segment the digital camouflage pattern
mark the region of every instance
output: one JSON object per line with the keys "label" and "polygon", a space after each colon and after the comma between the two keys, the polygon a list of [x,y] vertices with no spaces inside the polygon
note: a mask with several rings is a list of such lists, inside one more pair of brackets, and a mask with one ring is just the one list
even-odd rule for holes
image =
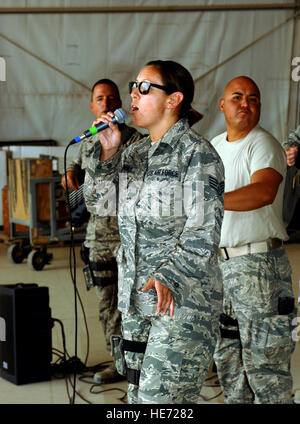
{"label": "digital camouflage pattern", "polygon": [[111,355],[113,356],[116,368],[119,374],[125,376],[127,375],[127,366],[125,360],[123,348],[123,340],[121,336],[117,335],[112,335],[111,338]]}
{"label": "digital camouflage pattern", "polygon": [[[124,152],[119,152],[112,158],[104,162],[99,162],[99,154],[94,155],[94,163],[86,172],[85,197],[93,207],[92,212],[104,215],[118,209],[119,226],[122,244],[118,253],[119,275],[119,309],[122,313],[124,337],[135,341],[133,329],[142,316],[147,323],[137,336],[145,341],[157,336],[158,350],[162,355],[168,343],[168,357],[173,348],[182,351],[188,340],[196,357],[186,367],[184,375],[180,374],[181,385],[185,386],[193,372],[189,367],[200,370],[208,365],[202,356],[195,353],[194,345],[210,352],[215,341],[218,317],[221,311],[222,295],[221,273],[218,265],[217,256],[223,213],[224,175],[223,164],[212,145],[188,127],[188,123],[182,118],[162,138],[159,142],[151,143],[150,137],[146,137],[139,143],[131,146]],[[143,294],[141,290],[149,278],[155,278],[171,290],[175,300],[175,316],[166,327],[165,335],[162,327],[154,337],[155,323],[163,318],[155,315],[157,297],[155,289]],[[135,370],[143,363],[140,386],[145,387],[145,380],[160,372],[160,364],[166,360],[156,362],[147,352],[144,361],[142,357],[130,359],[129,352],[126,357]],[[162,399],[185,402],[194,401],[197,396],[191,393],[181,400],[182,393],[169,393],[180,383],[164,387]],[[141,396],[138,401],[156,402],[161,393],[156,383],[152,392]],[[179,368],[170,359],[168,373],[173,366]],[[200,383],[206,375],[200,375],[196,379]],[[129,401],[136,402],[137,398],[134,394]],[[178,337],[179,345],[175,347],[175,341]],[[133,390],[129,384],[129,393]],[[206,360],[211,361],[211,354]],[[131,326],[130,322],[137,323]]]}
{"label": "digital camouflage pattern", "polygon": [[211,314],[207,313],[192,319],[171,318],[167,315],[151,318],[135,314],[122,315],[123,338],[147,343],[147,349],[145,354],[125,351],[126,364],[129,368],[141,371],[139,386],[132,384],[128,384],[128,403],[133,404],[139,403],[146,404],[176,404],[199,403],[201,389],[209,368],[213,354],[219,330],[218,325],[218,314]]}
{"label": "digital camouflage pattern", "polygon": [[[292,403],[292,379],[290,371],[290,361],[295,345],[292,339],[292,320],[296,314],[296,310],[293,299],[290,264],[283,248],[277,248],[265,253],[251,254],[220,261],[223,276],[224,292],[224,301],[223,312],[237,322],[221,323],[221,329],[231,332],[232,339],[227,334],[219,339],[214,356],[220,382],[224,391],[226,403]],[[278,300],[285,299],[285,303]]]}
{"label": "digital camouflage pattern", "polygon": [[[215,289],[220,291],[221,285],[220,271],[217,262],[217,252],[223,214],[223,200],[224,182],[223,165],[218,155],[210,143],[191,130],[185,120],[179,120],[159,142],[151,144],[150,138],[146,137],[136,145],[130,146],[123,154],[119,151],[113,158],[104,162],[99,162],[99,155],[94,156],[94,169],[89,168],[86,173],[85,196],[89,204],[93,204],[93,209],[89,208],[91,212],[100,214],[106,211],[105,204],[116,203],[113,198],[119,190],[119,226],[122,244],[118,253],[119,271],[119,309],[123,312],[136,312],[148,315],[155,314],[157,300],[155,292],[141,293],[141,289],[149,278],[155,278],[171,290],[177,305],[175,316],[188,316],[198,314],[199,304],[205,304],[205,293]],[[176,215],[172,213],[173,204],[170,205],[171,213],[163,216],[160,211],[167,189],[176,184],[182,185],[199,182],[200,196],[194,196],[193,203],[180,214]]]}
{"label": "digital camouflage pattern", "polygon": [[[87,225],[85,241],[85,246],[89,248],[89,261],[97,263],[106,263],[115,260],[120,244],[117,216],[110,216],[102,217],[92,213],[93,205],[89,199],[85,198],[87,208],[91,214]],[[104,287],[95,286],[99,300],[99,318],[102,323],[108,351],[111,351],[110,340],[112,334],[121,334],[121,316],[117,306],[117,275],[111,270],[104,270],[100,271],[93,271],[95,277],[108,278],[112,280],[111,284]],[[68,170],[75,170],[78,175],[89,168],[91,159],[96,152],[100,153],[100,144],[98,134],[88,138],[80,144],[78,156],[74,162],[68,168]],[[122,150],[141,138],[141,134],[134,129],[125,125],[119,125],[122,135]]]}
{"label": "digital camouflage pattern", "polygon": [[294,146],[299,146],[300,144],[300,125],[293,131],[291,131],[287,138],[282,144],[284,148],[286,148]]}
{"label": "digital camouflage pattern", "polygon": [[[116,215],[112,216],[99,217],[97,213],[93,214],[94,206],[92,199],[84,199],[88,210],[92,214],[88,223],[85,244],[85,246],[89,248],[95,248],[100,258],[104,257],[109,261],[112,257],[116,257],[116,253],[120,244],[120,239],[117,219]],[[82,171],[86,171],[90,167],[90,162],[94,155],[100,155],[101,148],[98,136],[97,134],[88,138],[80,144],[79,152],[76,159],[68,168],[68,170],[75,170],[79,176]],[[121,145],[122,145],[121,150],[125,149],[131,144],[135,142],[141,138],[141,134],[134,129],[125,125],[119,125],[122,134]]]}
{"label": "digital camouflage pattern", "polygon": [[[299,164],[297,159],[295,166],[290,166],[287,168],[287,172],[285,185],[283,207],[283,219],[287,227],[289,225],[294,215],[297,204],[300,197],[300,177]],[[291,131],[286,140],[282,144],[285,149],[296,146],[300,147],[300,125],[293,131]],[[298,151],[298,158],[300,154]]]}

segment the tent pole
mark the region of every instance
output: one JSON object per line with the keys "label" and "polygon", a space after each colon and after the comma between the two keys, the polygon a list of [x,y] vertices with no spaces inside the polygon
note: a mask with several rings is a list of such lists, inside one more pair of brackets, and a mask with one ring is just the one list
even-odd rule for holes
{"label": "tent pole", "polygon": [[58,14],[65,13],[69,14],[77,13],[81,14],[86,13],[136,13],[181,12],[190,12],[201,11],[205,12],[222,11],[238,11],[261,10],[274,10],[299,9],[300,7],[297,1],[284,4],[285,3],[266,3],[240,4],[218,5],[203,5],[165,6],[136,6],[122,7],[118,6],[112,7],[9,7],[0,7],[0,14],[40,14],[44,13],[51,14]]}

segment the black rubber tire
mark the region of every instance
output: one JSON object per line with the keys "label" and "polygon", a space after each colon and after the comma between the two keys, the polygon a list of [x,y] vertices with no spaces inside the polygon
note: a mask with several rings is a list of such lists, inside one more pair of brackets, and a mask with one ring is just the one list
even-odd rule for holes
{"label": "black rubber tire", "polygon": [[26,255],[23,248],[18,245],[20,244],[13,244],[9,247],[8,252],[8,259],[13,263],[18,264],[22,263]]}
{"label": "black rubber tire", "polygon": [[44,267],[46,263],[46,258],[45,253],[38,250],[33,250],[29,253],[28,258],[28,266],[32,269],[37,271],[41,271]]}

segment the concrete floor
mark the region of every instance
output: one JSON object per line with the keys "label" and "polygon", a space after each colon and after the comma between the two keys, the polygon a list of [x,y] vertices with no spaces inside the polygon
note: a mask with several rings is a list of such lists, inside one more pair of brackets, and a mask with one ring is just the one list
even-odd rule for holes
{"label": "concrete floor", "polygon": [[[0,246],[0,284],[33,283],[49,288],[50,305],[52,317],[60,320],[63,324],[66,337],[66,349],[71,357],[75,354],[74,346],[75,328],[74,309],[75,311],[74,289],[69,270],[69,247],[52,247],[48,251],[53,254],[53,261],[41,271],[35,271],[29,268],[25,260],[22,264],[15,264],[10,262],[7,257],[8,244],[2,242]],[[0,404],[68,404],[74,402],[78,404],[124,404],[124,397],[127,385],[126,381],[103,386],[94,386],[91,378],[92,372],[86,374],[84,379],[77,377],[76,386],[77,393],[74,399],[72,386],[73,376],[71,375],[67,385],[65,379],[53,378],[49,381],[30,384],[16,385],[0,377]],[[78,316],[78,333],[77,356],[84,362],[90,367],[111,359],[105,348],[104,336],[98,318],[98,304],[95,290],[86,291],[82,270],[82,264],[79,254],[79,248],[77,245],[76,249],[77,267],[77,287],[85,313],[88,330],[88,336],[81,305],[77,302]],[[224,400],[220,388],[217,384],[217,377],[210,368],[206,383],[202,390],[202,396],[201,403],[223,404]],[[293,268],[293,278],[294,294],[298,298],[298,282],[300,278],[300,244],[288,244],[286,248]],[[297,346],[292,358],[292,372],[294,380],[294,391],[300,388],[300,342],[297,342]],[[52,347],[62,351],[62,338],[60,325],[56,322],[52,332]],[[53,362],[58,358],[53,354]]]}

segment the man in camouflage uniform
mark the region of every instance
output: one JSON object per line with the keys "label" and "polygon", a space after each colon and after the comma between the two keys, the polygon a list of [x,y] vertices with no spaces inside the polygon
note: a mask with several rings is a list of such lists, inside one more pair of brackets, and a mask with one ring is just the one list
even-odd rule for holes
{"label": "man in camouflage uniform", "polygon": [[220,101],[220,109],[224,113],[227,131],[210,141],[224,161],[225,171],[224,219],[222,226],[220,249],[220,263],[223,275],[224,291],[223,312],[220,317],[220,326],[221,334],[214,356],[226,403],[292,403],[292,379],[290,371],[290,359],[295,346],[292,337],[292,322],[295,312],[291,278],[291,268],[283,246],[283,241],[288,239],[282,217],[283,194],[286,170],[286,161],[284,151],[277,140],[258,125],[260,114],[260,93],[256,84],[249,77],[237,77],[227,84],[223,97]]}
{"label": "man in camouflage uniform", "polygon": [[298,151],[300,144],[300,124],[295,130],[290,132],[290,133],[286,139],[282,144],[283,148],[285,149],[288,168],[287,171],[286,181],[284,195],[283,214],[283,218],[285,223],[288,228],[291,223],[292,227],[296,223],[296,229],[298,228],[297,225],[298,219],[293,219],[294,215],[296,215],[296,209],[298,201],[300,197],[300,186],[299,182],[300,174],[300,166],[299,162]]}
{"label": "man in camouflage uniform", "polygon": [[[117,362],[119,369],[128,379],[128,403],[198,403],[202,384],[206,376],[212,357],[218,333],[218,319],[222,305],[222,287],[220,270],[218,266],[217,255],[223,212],[224,169],[219,157],[207,141],[190,129],[187,120],[183,118],[177,122],[155,144],[148,136],[123,152],[119,150],[112,158],[101,162],[97,152],[86,173],[85,196],[88,202],[95,205],[91,212],[100,214],[105,212],[107,203],[115,204],[115,197],[118,192],[119,208],[118,213],[121,244],[117,259],[119,267],[119,309],[122,313],[123,340],[117,340],[119,346]],[[171,291],[175,301],[175,313],[158,313],[158,296],[153,288],[156,281]]]}
{"label": "man in camouflage uniform", "polygon": [[298,151],[300,144],[300,125],[293,131],[291,131],[287,138],[282,144],[286,152],[288,166],[292,166],[296,164],[297,157],[298,155]]}
{"label": "man in camouflage uniform", "polygon": [[[95,285],[99,300],[99,317],[102,324],[108,351],[111,352],[110,341],[111,335],[116,334],[121,334],[121,315],[117,308],[117,284],[118,278],[116,256],[120,243],[120,238],[116,216],[105,216],[99,217],[98,215],[91,213],[88,223],[84,245],[84,250],[90,265],[87,269],[91,271],[86,278],[88,287]],[[90,108],[96,119],[103,113],[110,111],[114,111],[122,105],[117,85],[112,81],[108,79],[101,79],[94,84],[91,97]],[[77,159],[68,167],[67,176],[69,188],[77,190],[80,184],[80,177],[84,171],[88,168],[90,159],[99,146],[99,140],[97,134],[81,142]],[[98,372],[94,375],[94,382],[103,384],[118,381],[120,377],[113,363],[102,371]],[[124,124],[119,125],[122,135],[122,148],[125,148],[139,139],[141,135],[133,128],[129,127]],[[63,175],[62,184],[65,189],[65,177]],[[85,202],[88,209],[90,205],[89,200]]]}

